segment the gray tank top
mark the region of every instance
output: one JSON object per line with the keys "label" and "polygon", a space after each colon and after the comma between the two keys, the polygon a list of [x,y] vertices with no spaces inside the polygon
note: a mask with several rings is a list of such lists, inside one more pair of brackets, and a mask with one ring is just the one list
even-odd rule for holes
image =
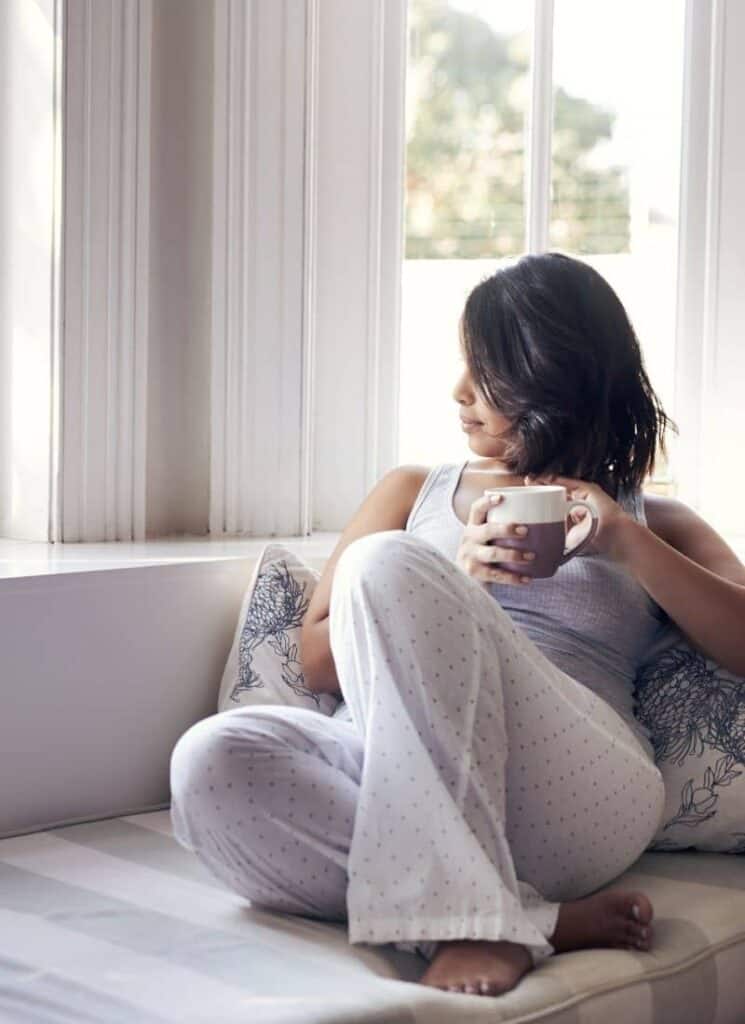
{"label": "gray tank top", "polygon": [[[525,587],[496,583],[486,584],[486,588],[552,663],[602,697],[627,721],[649,755],[654,756],[649,732],[634,716],[633,679],[647,652],[669,622],[668,615],[635,579],[620,566],[602,554],[584,552],[560,567],[551,579],[537,579]],[[454,562],[465,526],[455,514],[453,499],[467,462],[438,464],[429,473],[418,494],[405,526],[407,531],[428,541]],[[617,503],[646,526],[642,492],[621,494]]]}

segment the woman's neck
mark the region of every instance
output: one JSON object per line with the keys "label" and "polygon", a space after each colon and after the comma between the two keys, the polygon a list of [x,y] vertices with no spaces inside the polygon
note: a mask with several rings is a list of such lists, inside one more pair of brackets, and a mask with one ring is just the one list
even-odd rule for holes
{"label": "woman's neck", "polygon": [[520,476],[506,467],[504,463],[494,459],[487,459],[476,462],[469,462],[467,468],[471,470],[485,472],[499,475],[512,476]]}

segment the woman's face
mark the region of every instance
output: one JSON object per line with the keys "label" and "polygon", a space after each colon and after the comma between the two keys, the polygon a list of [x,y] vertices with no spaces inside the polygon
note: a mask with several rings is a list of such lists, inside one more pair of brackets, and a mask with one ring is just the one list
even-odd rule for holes
{"label": "woman's face", "polygon": [[467,435],[469,444],[473,450],[485,458],[499,458],[503,454],[504,442],[499,439],[509,431],[510,421],[486,402],[485,397],[475,385],[466,360],[461,331],[460,346],[461,374],[452,393],[454,398],[460,405],[459,414],[462,420],[476,421],[476,425],[467,427]]}

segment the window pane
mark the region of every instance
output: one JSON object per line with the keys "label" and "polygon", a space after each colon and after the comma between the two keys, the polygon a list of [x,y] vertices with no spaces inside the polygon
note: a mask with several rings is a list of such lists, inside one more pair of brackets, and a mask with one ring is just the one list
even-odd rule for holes
{"label": "window pane", "polygon": [[674,416],[673,403],[679,177],[685,4],[677,0],[627,0],[622,4],[600,4],[595,0],[555,0],[554,47],[554,104],[550,246],[580,256],[598,270],[616,290],[629,313],[643,349],[648,374],[667,411]]}
{"label": "window pane", "polygon": [[524,248],[524,131],[528,84],[529,32],[532,4],[527,0],[495,3],[491,0],[410,0],[406,116],[406,234],[402,289],[402,343],[399,459],[404,462],[455,461],[469,456],[451,392],[460,371],[457,324],[467,294],[480,278],[493,271],[502,259],[519,254]]}

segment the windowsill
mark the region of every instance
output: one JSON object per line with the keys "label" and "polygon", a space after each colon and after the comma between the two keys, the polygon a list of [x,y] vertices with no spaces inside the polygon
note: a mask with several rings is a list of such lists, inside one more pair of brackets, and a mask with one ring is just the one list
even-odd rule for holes
{"label": "windowsill", "polygon": [[[283,544],[295,551],[314,568],[320,570],[335,548],[341,534],[336,532],[316,532],[312,536],[240,537],[214,538],[209,536],[185,535],[151,539],[143,542],[51,543],[4,539],[0,538],[0,580],[67,574],[96,572],[144,567],[255,558],[267,543]],[[745,562],[745,536],[726,538],[740,558]]]}
{"label": "windowsill", "polygon": [[138,567],[255,558],[267,543],[283,544],[297,553],[313,567],[320,569],[337,544],[340,534],[332,532],[316,532],[312,536],[240,537],[214,538],[210,536],[184,535],[151,539],[143,542],[55,543],[0,539],[0,579],[35,577],[69,573],[81,573],[128,569]]}

